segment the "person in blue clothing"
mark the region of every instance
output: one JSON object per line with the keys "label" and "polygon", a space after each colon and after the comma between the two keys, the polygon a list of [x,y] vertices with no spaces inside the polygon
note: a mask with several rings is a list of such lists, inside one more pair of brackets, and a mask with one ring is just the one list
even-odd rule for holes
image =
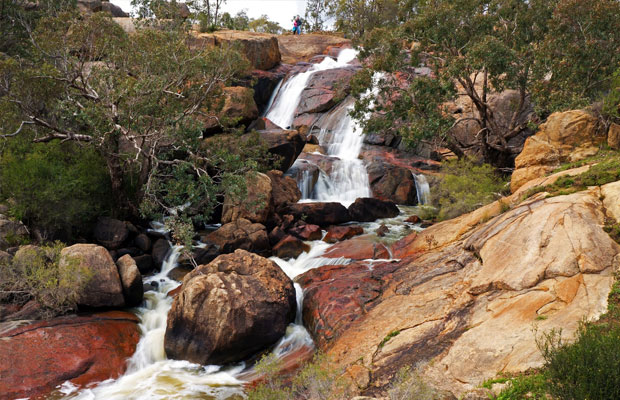
{"label": "person in blue clothing", "polygon": [[294,19],[293,21],[294,25],[293,30],[293,34],[295,34],[299,35],[301,32],[301,26],[302,22],[298,14]]}

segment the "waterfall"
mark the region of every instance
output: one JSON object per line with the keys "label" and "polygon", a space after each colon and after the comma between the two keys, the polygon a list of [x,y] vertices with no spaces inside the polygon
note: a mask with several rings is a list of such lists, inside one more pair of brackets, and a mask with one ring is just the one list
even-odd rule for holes
{"label": "waterfall", "polygon": [[312,65],[307,71],[298,74],[286,80],[279,88],[271,106],[266,113],[265,117],[277,125],[285,129],[291,126],[294,119],[296,110],[300,100],[301,95],[307,84],[310,78],[314,73],[325,70],[343,67],[353,60],[357,55],[357,51],[352,49],[344,49],[340,53],[336,61],[328,56],[320,63]]}
{"label": "waterfall", "polygon": [[363,135],[357,122],[349,114],[355,104],[353,98],[349,98],[322,118],[318,123],[322,128],[318,138],[320,144],[326,148],[328,155],[335,158],[330,174],[321,174],[313,191],[313,199],[321,201],[335,201],[347,206],[354,202],[357,198],[371,196],[368,176],[366,168],[359,156],[363,143]]}
{"label": "waterfall", "polygon": [[418,204],[423,205],[427,205],[431,203],[430,192],[430,187],[425,175],[412,173],[415,181],[417,196],[418,200]]}

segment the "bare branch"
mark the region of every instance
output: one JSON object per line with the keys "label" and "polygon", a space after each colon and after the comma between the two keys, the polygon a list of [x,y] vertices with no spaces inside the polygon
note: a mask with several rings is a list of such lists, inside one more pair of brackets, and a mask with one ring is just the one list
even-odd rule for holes
{"label": "bare branch", "polygon": [[16,131],[10,134],[4,134],[0,135],[0,138],[5,138],[17,136],[21,131],[25,124],[34,124],[34,122],[32,121],[22,121],[20,125]]}

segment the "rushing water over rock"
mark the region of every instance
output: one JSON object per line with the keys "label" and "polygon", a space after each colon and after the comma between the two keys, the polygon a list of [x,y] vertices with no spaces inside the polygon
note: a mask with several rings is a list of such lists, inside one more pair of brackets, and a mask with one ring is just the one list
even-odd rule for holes
{"label": "rushing water over rock", "polygon": [[283,128],[288,128],[293,122],[295,115],[295,111],[299,104],[302,92],[306,87],[308,81],[313,74],[320,71],[342,67],[354,60],[357,55],[357,51],[352,49],[343,49],[338,56],[337,60],[327,57],[320,63],[312,65],[308,70],[291,77],[282,83],[271,106],[268,110],[265,116],[273,122]]}
{"label": "rushing water over rock", "polygon": [[425,175],[421,174],[417,174],[413,174],[415,181],[416,189],[418,200],[418,204],[423,205],[427,205],[431,203],[430,191],[430,187]]}
{"label": "rushing water over rock", "polygon": [[363,144],[363,135],[359,126],[349,113],[353,107],[353,99],[349,98],[329,113],[324,116],[319,123],[322,127],[319,137],[319,143],[326,148],[329,156],[336,157],[331,172],[327,174],[321,174],[314,189],[313,198],[320,201],[336,201],[348,206],[358,198],[371,196],[367,170],[363,162],[358,158]]}

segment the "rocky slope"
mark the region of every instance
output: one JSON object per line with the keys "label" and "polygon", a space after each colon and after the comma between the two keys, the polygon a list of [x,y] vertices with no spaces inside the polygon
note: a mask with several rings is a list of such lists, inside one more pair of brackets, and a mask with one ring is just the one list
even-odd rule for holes
{"label": "rocky slope", "polygon": [[[606,218],[619,219],[617,206],[620,195],[620,181],[570,195],[547,198],[542,193],[521,203],[524,191],[519,191],[501,203],[497,202],[464,216],[432,226],[420,234],[413,234],[394,245],[393,253],[401,260],[369,267],[361,263],[345,266],[325,266],[307,273],[298,280],[307,291],[304,309],[304,318],[321,347],[329,353],[339,365],[349,366],[365,393],[380,393],[403,365],[419,365],[425,379],[437,387],[459,396],[499,373],[521,372],[542,365],[542,358],[535,344],[536,333],[561,328],[564,337],[571,337],[581,319],[595,319],[606,311],[607,299],[618,266],[620,247],[603,230]],[[557,176],[530,182],[529,187],[553,181]],[[564,171],[563,175],[580,171]]]}

